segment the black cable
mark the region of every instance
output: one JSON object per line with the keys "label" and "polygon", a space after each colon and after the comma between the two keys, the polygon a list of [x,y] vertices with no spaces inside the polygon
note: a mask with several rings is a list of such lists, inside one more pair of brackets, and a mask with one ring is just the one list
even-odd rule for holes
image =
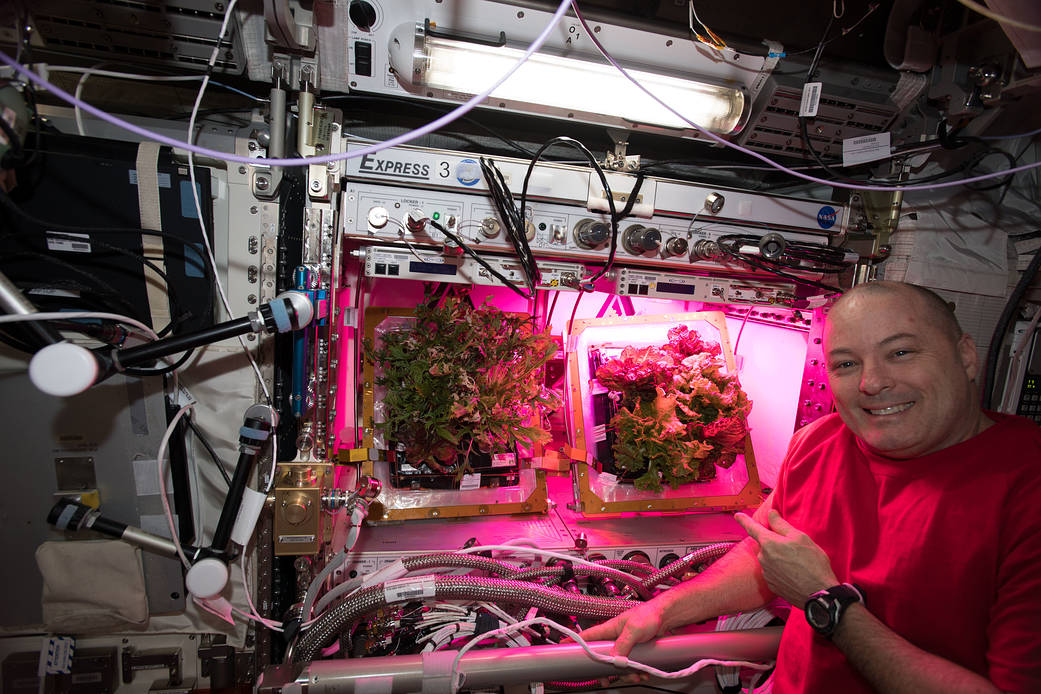
{"label": "black cable", "polygon": [[[766,259],[761,256],[739,252],[737,244],[737,239],[747,240],[752,239],[758,241],[758,237],[739,235],[727,235],[717,240],[717,245],[727,256],[741,261],[756,268],[776,276],[784,278],[805,285],[831,292],[841,294],[842,290],[833,286],[788,273],[780,268],[784,267],[795,270],[807,270],[799,265],[786,265],[782,263],[772,264]],[[820,271],[818,268],[813,271]]]}
{"label": "black cable", "polygon": [[[773,259],[761,255],[751,256],[766,264],[788,269],[838,274],[849,269],[851,264],[845,258],[845,252],[840,248],[829,246],[822,246],[801,242],[785,240],[785,246],[779,258]],[[749,255],[739,252],[739,243],[758,245],[763,237],[747,234],[728,234],[718,238],[717,243],[733,256],[744,259]],[[805,263],[810,263],[809,267]]]}
{"label": "black cable", "polygon": [[164,376],[169,374],[181,368],[191,357],[195,349],[193,348],[186,351],[177,361],[162,367],[151,368],[129,367],[123,369],[122,373],[137,377]]}
{"label": "black cable", "polygon": [[[85,278],[99,288],[99,298],[104,298],[109,301],[115,301],[123,307],[120,312],[147,324],[147,319],[142,320],[142,317],[130,303],[124,299],[122,294],[116,290],[113,286],[78,266],[51,255],[32,250],[24,250],[4,253],[2,260],[6,261],[22,255],[36,258],[59,266],[71,273],[78,275]],[[78,285],[82,288],[87,285]],[[81,293],[80,299],[84,299]]]}
{"label": "black cable", "polygon": [[[88,234],[122,234],[154,236],[175,241],[187,247],[194,247],[195,242],[171,232],[145,229],[108,227],[83,227],[50,222],[42,220],[27,212],[18,205],[4,192],[0,189],[0,204],[32,224],[42,228],[49,234],[56,236],[62,236],[61,232]],[[167,285],[171,305],[177,317],[156,334],[162,336],[168,333],[187,317],[172,286],[162,271],[142,255],[104,242],[92,237],[92,243],[118,253],[138,259],[156,272]],[[212,304],[214,277],[212,267],[203,258],[199,264],[206,280],[208,294],[207,304]],[[188,257],[182,252],[181,257],[188,263]],[[173,253],[173,249],[164,248],[164,252]],[[12,231],[7,233],[16,236]]]}
{"label": "black cable", "polygon": [[481,157],[480,164],[489,190],[489,194],[499,216],[503,223],[505,234],[513,246],[524,274],[529,293],[533,295],[536,287],[541,283],[538,267],[527,240],[527,221],[522,211],[518,210],[517,205],[501,172],[491,160]]}
{"label": "black cable", "polygon": [[457,236],[436,221],[431,219],[429,223],[472,257],[484,268],[506,286],[527,300],[531,300],[532,296],[522,290],[515,284],[500,273],[475,252]]}
{"label": "black cable", "polygon": [[195,422],[193,418],[189,417],[187,419],[188,425],[197,439],[202,445],[217,468],[229,488],[231,484],[231,479],[222,461],[209,441]]}
{"label": "black cable", "polygon": [[103,233],[157,236],[174,240],[184,244],[191,244],[195,242],[172,232],[151,230],[138,228],[102,227],[87,227],[64,224],[40,219],[25,210],[12,200],[7,193],[0,189],[0,205],[17,214],[27,221],[47,231],[58,231],[71,233],[92,234]]}
{"label": "black cable", "polygon": [[[161,279],[165,285],[170,307],[174,314],[167,325],[161,330],[157,331],[157,335],[161,337],[172,332],[176,326],[184,321],[188,316],[179,301],[177,294],[166,273],[154,262],[150,260],[142,254],[92,238],[90,243],[114,253],[139,261],[147,267]],[[82,240],[78,237],[58,232],[48,232],[51,237],[67,240],[75,241]]]}
{"label": "black cable", "polygon": [[[420,103],[389,95],[377,95],[367,94],[365,95],[340,95],[324,97],[322,101],[340,100],[375,101],[381,101],[398,104],[405,106],[410,109],[418,108],[444,115],[450,110],[431,104]],[[462,116],[459,120],[476,126],[520,153],[528,157],[533,156],[533,152],[507,137],[473,118]],[[440,133],[444,135],[449,133]]]}
{"label": "black cable", "polygon": [[[1002,201],[1008,188],[1016,174],[1009,174],[1005,176],[997,178],[990,182],[978,183],[966,183],[965,187],[976,192],[981,192],[1001,188],[1006,188],[1005,192],[1001,196]],[[975,158],[972,164],[969,168],[971,169],[980,164],[984,158],[988,157],[994,154],[999,154],[1005,157],[1008,163],[1008,168],[1014,168],[1017,162],[1016,158],[1010,153],[1000,148],[989,148]]]}
{"label": "black cable", "polygon": [[993,332],[986,360],[985,378],[982,390],[983,400],[983,408],[989,410],[992,405],[993,391],[995,386],[998,357],[1001,352],[1005,336],[1012,321],[1012,317],[1041,267],[1041,246],[1035,252],[1027,268],[1021,275],[1013,292],[1005,305]]}
{"label": "black cable", "polygon": [[[549,147],[558,144],[564,144],[579,150],[595,170],[602,185],[608,202],[612,231],[608,260],[600,271],[591,277],[583,278],[579,283],[579,288],[585,291],[592,291],[591,282],[603,276],[612,266],[617,245],[618,227],[620,217],[617,212],[612,191],[601,166],[592,153],[578,141],[571,137],[562,136],[554,138],[543,144],[532,159],[527,170],[524,180],[520,200],[520,215],[522,219],[525,215],[527,191],[530,177],[538,160]],[[636,199],[636,192],[630,194],[630,203]],[[642,183],[642,176],[638,174],[637,181],[638,185]],[[628,209],[631,210],[632,204],[627,204]]]}

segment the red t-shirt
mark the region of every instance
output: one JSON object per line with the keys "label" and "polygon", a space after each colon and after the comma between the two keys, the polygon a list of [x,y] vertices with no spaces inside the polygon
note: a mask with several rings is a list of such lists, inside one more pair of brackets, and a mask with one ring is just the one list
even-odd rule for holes
{"label": "red t-shirt", "polygon": [[[913,645],[988,677],[1000,690],[1041,693],[1041,428],[1024,418],[988,413],[996,423],[970,440],[914,460],[895,460],[869,453],[835,414],[825,417],[795,433],[775,491],[775,508],[795,527],[807,533],[827,553],[838,580],[863,586],[869,611]],[[822,692],[850,694],[873,691],[831,642],[813,633],[800,610],[793,610],[782,637],[774,688],[775,694]]]}

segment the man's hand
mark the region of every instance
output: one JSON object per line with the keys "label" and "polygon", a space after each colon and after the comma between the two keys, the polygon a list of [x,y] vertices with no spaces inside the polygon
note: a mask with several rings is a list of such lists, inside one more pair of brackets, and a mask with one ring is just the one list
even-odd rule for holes
{"label": "man's hand", "polygon": [[653,639],[663,633],[663,616],[660,608],[655,603],[643,603],[603,623],[584,630],[581,636],[587,641],[594,641],[616,639],[610,654],[628,656],[634,646]]}
{"label": "man's hand", "polygon": [[809,536],[793,527],[775,510],[770,510],[767,517],[770,527],[765,527],[746,514],[739,513],[734,516],[737,521],[759,545],[758,559],[768,586],[778,596],[786,600],[798,609],[802,608],[811,594],[840,583],[832,570],[828,556]]}

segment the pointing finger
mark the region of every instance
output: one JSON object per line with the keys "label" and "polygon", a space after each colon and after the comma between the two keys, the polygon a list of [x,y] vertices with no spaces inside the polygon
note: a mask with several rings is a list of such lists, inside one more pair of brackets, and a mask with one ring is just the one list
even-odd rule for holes
{"label": "pointing finger", "polygon": [[762,534],[768,530],[758,523],[751,517],[743,513],[737,513],[734,517],[736,521],[740,524],[753,539],[760,543]]}

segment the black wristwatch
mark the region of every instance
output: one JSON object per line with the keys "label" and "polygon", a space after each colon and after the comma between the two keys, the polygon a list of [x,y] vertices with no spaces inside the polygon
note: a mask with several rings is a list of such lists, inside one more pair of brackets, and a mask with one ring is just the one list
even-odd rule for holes
{"label": "black wristwatch", "polygon": [[865,604],[865,598],[863,590],[854,584],[843,583],[811,595],[804,606],[806,621],[817,633],[829,639],[836,629],[846,608],[851,604],[858,602]]}

